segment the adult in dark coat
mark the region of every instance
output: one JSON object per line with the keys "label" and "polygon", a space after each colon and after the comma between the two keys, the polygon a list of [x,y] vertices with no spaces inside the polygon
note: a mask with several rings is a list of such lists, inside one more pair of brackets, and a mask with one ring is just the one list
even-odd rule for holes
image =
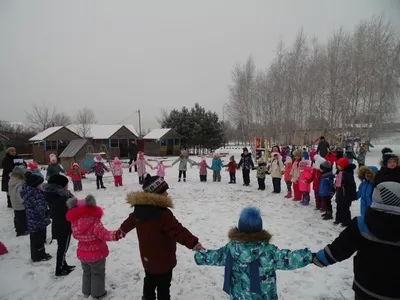
{"label": "adult in dark coat", "polygon": [[355,299],[400,299],[400,295],[398,270],[400,269],[400,261],[399,257],[400,249],[400,184],[395,182],[385,182],[378,185],[375,189],[372,196],[372,205],[367,208],[365,216],[360,216],[352,220],[350,224],[333,242],[320,251],[314,256],[313,261],[316,265],[322,267],[331,265],[350,258],[355,252],[353,268],[354,274],[353,289],[355,292]]}
{"label": "adult in dark coat", "polygon": [[325,137],[321,135],[317,150],[317,155],[318,153],[321,157],[326,158],[324,157],[328,154],[330,145],[329,144],[325,139]]}
{"label": "adult in dark coat", "polygon": [[2,167],[3,171],[2,176],[2,191],[7,193],[7,206],[8,208],[12,208],[10,197],[8,191],[9,182],[10,178],[10,173],[11,173],[15,166],[22,165],[27,166],[23,159],[17,155],[16,149],[14,147],[10,147],[6,150],[6,154],[2,161]]}
{"label": "adult in dark coat", "polygon": [[[138,148],[138,147],[135,140],[132,140],[130,146],[129,144],[128,153],[129,157],[130,161],[129,160],[129,165],[131,165],[133,161],[137,162]],[[134,169],[135,167],[135,172],[137,172],[137,167],[135,164]],[[132,168],[129,168],[129,172],[131,173],[132,172]]]}
{"label": "adult in dark coat", "polygon": [[43,187],[44,193],[44,197],[49,207],[52,220],[52,238],[57,240],[58,247],[57,250],[57,258],[55,274],[57,276],[64,276],[69,274],[74,268],[74,266],[70,266],[66,263],[65,258],[69,245],[72,232],[70,222],[66,220],[66,215],[68,210],[66,201],[74,196],[70,192],[64,188],[68,185],[68,178],[62,175],[57,174],[50,177],[48,181],[48,184]]}

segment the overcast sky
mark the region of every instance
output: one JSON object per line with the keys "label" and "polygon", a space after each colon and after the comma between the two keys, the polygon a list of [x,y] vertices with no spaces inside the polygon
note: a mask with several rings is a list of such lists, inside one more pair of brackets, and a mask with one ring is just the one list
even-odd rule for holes
{"label": "overcast sky", "polygon": [[[309,37],[316,35],[323,41],[341,25],[347,30],[352,30],[359,21],[383,13],[400,29],[400,0],[273,0],[164,0],[152,1],[50,0],[21,1],[17,0],[0,0],[0,120],[15,121],[26,121],[24,110],[29,110],[32,105],[45,103],[56,106],[58,110],[73,115],[82,107],[91,107],[95,112],[99,124],[115,124],[128,117],[138,109],[142,112],[143,129],[159,127],[156,120],[161,108],[171,109],[191,106],[196,102],[222,115],[223,104],[228,100],[228,87],[231,81],[231,71],[234,64],[244,62],[249,55],[253,55],[258,68],[267,68],[275,54],[274,50],[280,38],[287,44],[291,44],[301,25]],[[137,125],[137,116],[126,120]]]}

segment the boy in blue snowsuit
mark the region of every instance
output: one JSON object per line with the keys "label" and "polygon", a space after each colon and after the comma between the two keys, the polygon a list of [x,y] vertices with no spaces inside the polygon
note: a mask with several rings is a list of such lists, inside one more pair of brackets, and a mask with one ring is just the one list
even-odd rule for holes
{"label": "boy in blue snowsuit", "polygon": [[274,245],[270,243],[271,236],[267,231],[263,230],[262,218],[258,209],[250,207],[243,210],[239,220],[238,227],[232,229],[229,233],[230,242],[222,248],[218,250],[203,250],[195,252],[195,261],[197,265],[225,266],[225,276],[223,290],[230,295],[231,300],[236,299],[263,300],[278,299],[276,283],[276,270],[292,270],[304,267],[312,262],[312,254],[310,250],[306,249],[297,250],[293,251],[289,250],[280,250]]}
{"label": "boy in blue snowsuit", "polygon": [[324,220],[331,220],[333,211],[331,200],[334,193],[334,180],[335,176],[332,171],[332,166],[328,161],[324,161],[324,162],[320,164],[320,169],[322,173],[322,177],[320,181],[319,190],[319,195],[321,198],[322,205],[321,206],[322,210],[325,210],[325,212],[322,216]]}
{"label": "boy in blue snowsuit", "polygon": [[365,213],[367,209],[372,203],[372,194],[374,189],[374,185],[373,183],[375,178],[375,174],[379,171],[376,167],[372,166],[363,166],[359,168],[358,172],[358,176],[361,181],[362,181],[357,192],[357,199],[361,198],[360,205],[360,212],[362,216],[365,216]]}

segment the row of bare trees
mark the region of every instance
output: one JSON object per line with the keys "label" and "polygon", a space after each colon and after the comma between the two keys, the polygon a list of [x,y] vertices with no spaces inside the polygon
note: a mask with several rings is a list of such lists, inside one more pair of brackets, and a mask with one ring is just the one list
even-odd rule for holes
{"label": "row of bare trees", "polygon": [[[258,70],[252,58],[248,58],[245,64],[238,64],[233,68],[228,110],[231,120],[236,128],[242,128],[247,137],[262,136],[276,137],[284,133],[291,133],[297,130],[305,130],[319,128],[329,131],[349,131],[355,135],[367,132],[393,117],[399,102],[400,88],[400,43],[399,32],[384,17],[374,17],[368,20],[360,22],[352,33],[345,32],[342,28],[334,32],[325,45],[320,43],[316,37],[309,39],[301,28],[294,42],[289,48],[281,42],[277,46],[275,58],[267,70]],[[370,129],[359,129],[364,126]]]}

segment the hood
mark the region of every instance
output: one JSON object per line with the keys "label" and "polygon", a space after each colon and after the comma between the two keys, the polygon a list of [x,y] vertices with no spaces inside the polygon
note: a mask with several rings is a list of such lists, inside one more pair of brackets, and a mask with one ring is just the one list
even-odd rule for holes
{"label": "hood", "polygon": [[350,164],[350,165],[346,167],[343,171],[349,173],[354,174],[354,170],[356,169],[356,165],[352,164]]}
{"label": "hood", "polygon": [[103,211],[101,207],[95,206],[88,206],[84,205],[86,206],[77,207],[72,209],[67,212],[66,217],[67,221],[71,222],[76,221],[83,218],[86,218],[85,222],[80,222],[78,227],[77,225],[76,229],[79,233],[83,233],[87,231],[92,225],[93,223],[102,218],[103,214]]}
{"label": "hood", "polygon": [[251,157],[252,155],[253,154],[249,153],[246,155],[245,156],[243,152],[241,155],[242,158],[247,157]]}
{"label": "hood", "polygon": [[380,239],[392,242],[400,242],[400,215],[396,215],[378,211],[370,207],[366,210],[365,218],[365,222],[370,232]]}
{"label": "hood", "polygon": [[44,192],[49,193],[55,193],[60,196],[67,197],[71,197],[71,192],[67,190],[61,186],[56,184],[44,184],[42,188]]}
{"label": "hood", "polygon": [[170,197],[157,194],[153,193],[141,192],[132,192],[127,195],[127,202],[132,205],[130,206],[143,205],[147,205],[165,208],[173,208],[174,206],[171,198]]}
{"label": "hood", "polygon": [[378,171],[378,169],[376,167],[372,166],[362,166],[364,167],[360,167],[358,171],[358,177],[362,182],[365,178],[365,175],[368,174],[370,174],[372,176],[371,183],[373,183],[375,176],[375,175]]}
{"label": "hood", "polygon": [[15,188],[23,185],[24,184],[24,180],[23,179],[19,179],[13,176],[10,176],[9,185],[10,188]]}
{"label": "hood", "polygon": [[250,233],[244,233],[239,231],[237,227],[230,229],[228,236],[230,240],[233,242],[230,251],[234,259],[242,263],[248,264],[260,258],[261,254],[264,250],[265,245],[268,244],[272,236],[271,234],[264,230],[260,232]]}

